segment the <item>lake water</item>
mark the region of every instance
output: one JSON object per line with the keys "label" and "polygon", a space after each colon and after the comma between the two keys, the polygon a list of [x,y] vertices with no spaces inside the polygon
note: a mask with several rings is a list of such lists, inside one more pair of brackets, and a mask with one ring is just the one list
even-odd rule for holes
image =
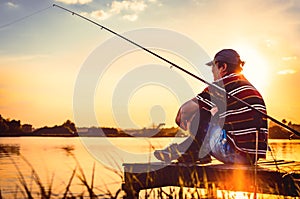
{"label": "lake water", "polygon": [[[24,192],[24,182],[33,194],[40,193],[39,188],[36,184],[36,181],[40,182],[46,189],[52,187],[53,196],[61,197],[64,193],[73,173],[76,167],[76,176],[72,179],[70,191],[73,195],[77,196],[83,193],[87,195],[86,187],[81,185],[80,178],[85,177],[87,182],[91,185],[93,178],[94,191],[99,194],[104,194],[110,191],[113,195],[121,187],[123,172],[122,163],[141,162],[145,162],[156,161],[153,155],[153,150],[165,147],[172,142],[180,142],[185,138],[86,138],[36,137],[18,137],[14,138],[0,138],[0,148],[7,152],[0,152],[0,185],[1,193],[4,198],[23,198],[22,191]],[[291,160],[300,161],[300,140],[270,140],[270,146],[272,149],[272,155],[278,159]],[[267,159],[273,159],[269,151]],[[24,178],[23,185],[21,185],[22,177]],[[94,178],[91,176],[95,174]]]}

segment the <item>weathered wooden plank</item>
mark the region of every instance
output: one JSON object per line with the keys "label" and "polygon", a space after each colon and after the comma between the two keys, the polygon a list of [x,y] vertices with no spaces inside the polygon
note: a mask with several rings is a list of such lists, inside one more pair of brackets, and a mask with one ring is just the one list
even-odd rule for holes
{"label": "weathered wooden plank", "polygon": [[123,188],[129,197],[127,198],[132,198],[137,197],[140,190],[170,186],[204,188],[209,189],[214,184],[220,190],[240,191],[291,196],[300,196],[299,191],[299,185],[300,173],[287,173],[278,170],[278,166],[274,167],[275,169],[266,168],[262,166],[254,167],[255,166],[236,165],[214,164],[198,165],[200,164],[187,164],[173,163],[169,165],[162,163],[148,163],[144,164],[124,164],[124,181]]}

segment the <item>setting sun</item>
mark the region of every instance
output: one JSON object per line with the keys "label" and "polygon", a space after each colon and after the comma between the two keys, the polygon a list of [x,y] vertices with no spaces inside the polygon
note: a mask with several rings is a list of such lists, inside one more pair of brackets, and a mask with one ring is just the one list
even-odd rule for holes
{"label": "setting sun", "polygon": [[236,48],[240,55],[242,60],[245,61],[245,66],[244,64],[243,72],[246,77],[259,91],[264,92],[265,88],[268,84],[269,80],[269,66],[267,62],[265,57],[263,57],[262,52],[250,45],[241,43],[243,44],[238,45]]}

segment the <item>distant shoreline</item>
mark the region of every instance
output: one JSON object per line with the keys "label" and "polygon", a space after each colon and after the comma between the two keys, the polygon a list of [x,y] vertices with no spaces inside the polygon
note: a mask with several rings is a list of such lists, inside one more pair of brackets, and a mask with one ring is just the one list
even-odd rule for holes
{"label": "distant shoreline", "polygon": [[0,134],[0,137],[67,137],[65,138],[72,137],[186,137],[187,135],[182,131],[178,128],[174,128],[152,129],[153,128],[145,129],[147,128],[141,129],[119,130],[115,128],[98,128],[94,127],[90,128],[80,128],[74,132],[65,127],[61,126],[51,127],[52,128],[46,127],[42,128],[29,133],[20,132],[4,133]]}
{"label": "distant shoreline", "polygon": [[[77,128],[75,124],[69,120],[68,120],[61,125],[56,125],[52,127],[45,127],[34,129],[31,124],[21,124],[21,120],[15,120],[5,119],[0,114],[0,137],[29,137],[27,136],[36,137],[187,137],[188,133],[182,130],[178,127],[164,128],[160,128],[166,124],[161,123],[156,127],[154,124],[152,128],[132,129],[123,129],[107,127],[87,127],[85,128],[81,127]],[[300,136],[293,135],[293,133],[274,123],[270,122],[269,125],[269,139],[300,139]],[[290,127],[298,131],[300,130],[300,125],[296,124],[282,120]]]}

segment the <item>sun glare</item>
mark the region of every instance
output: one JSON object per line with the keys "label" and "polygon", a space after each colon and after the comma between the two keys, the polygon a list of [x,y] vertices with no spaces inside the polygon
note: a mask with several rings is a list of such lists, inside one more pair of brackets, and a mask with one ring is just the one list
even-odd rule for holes
{"label": "sun glare", "polygon": [[256,88],[260,90],[264,90],[268,83],[268,65],[265,59],[259,51],[249,45],[244,45],[241,47],[237,47],[235,48],[240,55],[242,60],[245,61],[244,70],[243,68],[243,73],[246,77]]}

